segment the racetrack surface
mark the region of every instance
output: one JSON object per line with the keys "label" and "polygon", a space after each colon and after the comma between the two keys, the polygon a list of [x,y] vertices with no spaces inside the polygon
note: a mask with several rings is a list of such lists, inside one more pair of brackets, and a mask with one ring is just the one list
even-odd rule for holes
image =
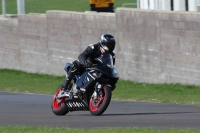
{"label": "racetrack surface", "polygon": [[109,106],[102,116],[92,116],[89,111],[82,111],[70,112],[64,116],[55,116],[51,110],[51,103],[53,96],[51,95],[43,95],[31,94],[2,92],[0,92],[0,126],[15,125],[38,126],[61,126],[74,128],[85,128],[108,127],[144,127],[167,128],[196,128],[200,129],[200,106],[194,105],[186,105],[170,104],[158,103],[138,102],[122,101],[118,101],[112,100]]}

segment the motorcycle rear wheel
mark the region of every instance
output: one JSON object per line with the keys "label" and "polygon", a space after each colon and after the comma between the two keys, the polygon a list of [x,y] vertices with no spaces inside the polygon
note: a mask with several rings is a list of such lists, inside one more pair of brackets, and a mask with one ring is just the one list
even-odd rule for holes
{"label": "motorcycle rear wheel", "polygon": [[100,90],[101,95],[98,94],[98,98],[97,99],[93,99],[93,97],[91,97],[89,105],[89,109],[91,114],[95,116],[98,116],[102,114],[107,108],[110,102],[112,96],[112,92],[110,87],[106,86],[105,86],[101,88],[101,92]]}
{"label": "motorcycle rear wheel", "polygon": [[53,98],[51,106],[52,110],[55,115],[61,116],[62,115],[66,115],[69,111],[67,108],[67,107],[65,103],[66,98],[64,98],[58,99],[57,96],[60,92],[62,88],[60,87],[63,85],[59,86],[54,95]]}

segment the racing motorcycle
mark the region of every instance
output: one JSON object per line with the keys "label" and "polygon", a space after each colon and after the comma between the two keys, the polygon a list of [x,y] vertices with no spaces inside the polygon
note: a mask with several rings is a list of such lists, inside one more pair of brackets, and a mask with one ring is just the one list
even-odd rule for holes
{"label": "racing motorcycle", "polygon": [[[68,88],[68,91],[63,93],[62,86],[62,84],[58,87],[53,97],[52,103],[51,107],[54,114],[57,115],[65,115],[69,112],[74,111],[90,111],[91,115],[97,116],[101,115],[107,108],[110,102],[112,96],[112,92],[115,88],[115,84],[116,84],[118,79],[119,79],[118,73],[116,69],[113,64],[113,60],[112,56],[108,53],[103,53],[100,57],[95,59],[97,63],[90,68],[88,68],[83,72],[76,74],[73,80],[70,84]],[[68,74],[68,72],[72,64],[70,63],[66,63],[65,70]]]}

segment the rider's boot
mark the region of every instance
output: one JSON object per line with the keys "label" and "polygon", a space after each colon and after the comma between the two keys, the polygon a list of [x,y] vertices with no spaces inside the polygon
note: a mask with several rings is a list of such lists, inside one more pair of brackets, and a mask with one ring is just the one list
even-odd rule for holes
{"label": "rider's boot", "polygon": [[68,86],[69,86],[71,80],[67,77],[64,82],[62,88],[63,91],[67,91],[68,90]]}
{"label": "rider's boot", "polygon": [[[69,70],[68,74],[63,84],[62,89],[63,91],[67,91],[69,85],[71,81],[74,77],[77,71],[78,70],[74,67],[71,67]],[[69,87],[69,89],[70,89],[70,88]]]}

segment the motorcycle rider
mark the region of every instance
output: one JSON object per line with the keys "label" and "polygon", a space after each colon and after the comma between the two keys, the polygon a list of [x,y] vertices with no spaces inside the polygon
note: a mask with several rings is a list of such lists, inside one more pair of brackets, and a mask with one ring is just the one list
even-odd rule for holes
{"label": "motorcycle rider", "polygon": [[65,80],[63,84],[62,89],[63,91],[67,91],[68,86],[73,78],[74,78],[75,74],[80,71],[86,69],[84,68],[88,68],[92,66],[92,64],[95,64],[95,58],[100,57],[102,53],[107,52],[109,52],[113,58],[113,64],[115,64],[115,55],[113,51],[115,47],[116,42],[114,36],[113,36],[110,34],[103,34],[102,36],[101,34],[100,41],[96,44],[91,44],[87,47],[85,51],[84,51],[78,56],[78,60],[75,60],[72,64],[69,70]]}

